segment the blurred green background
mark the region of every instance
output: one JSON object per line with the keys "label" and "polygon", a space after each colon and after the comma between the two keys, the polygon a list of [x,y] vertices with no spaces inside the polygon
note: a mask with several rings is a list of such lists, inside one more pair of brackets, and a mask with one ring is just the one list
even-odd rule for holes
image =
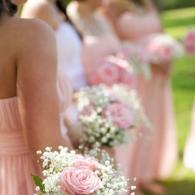
{"label": "blurred green background", "polygon": [[195,6],[195,1],[193,0],[153,0],[163,9],[172,9],[181,8]]}

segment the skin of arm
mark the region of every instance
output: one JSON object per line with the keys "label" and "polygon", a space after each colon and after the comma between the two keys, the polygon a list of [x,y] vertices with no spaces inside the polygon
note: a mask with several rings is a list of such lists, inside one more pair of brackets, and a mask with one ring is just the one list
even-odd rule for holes
{"label": "skin of arm", "polygon": [[33,20],[24,25],[26,30],[24,36],[20,40],[19,47],[17,51],[20,52],[17,56],[19,56],[17,60],[17,93],[19,104],[19,110],[21,114],[23,128],[25,133],[28,145],[32,152],[43,149],[47,146],[51,146],[55,148],[60,145],[64,145],[65,143],[62,139],[60,131],[59,114],[59,106],[57,93],[56,86],[56,63],[57,65],[55,42],[55,38],[51,29],[40,21],[35,21]]}

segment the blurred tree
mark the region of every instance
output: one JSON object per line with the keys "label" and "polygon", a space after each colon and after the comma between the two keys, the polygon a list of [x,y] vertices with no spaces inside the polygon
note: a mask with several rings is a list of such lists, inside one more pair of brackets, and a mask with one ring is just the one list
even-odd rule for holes
{"label": "blurred tree", "polygon": [[195,0],[154,0],[155,3],[162,9],[168,9],[181,8],[186,7],[195,6]]}
{"label": "blurred tree", "polygon": [[64,2],[66,5],[72,1],[73,0],[61,0],[64,1]]}

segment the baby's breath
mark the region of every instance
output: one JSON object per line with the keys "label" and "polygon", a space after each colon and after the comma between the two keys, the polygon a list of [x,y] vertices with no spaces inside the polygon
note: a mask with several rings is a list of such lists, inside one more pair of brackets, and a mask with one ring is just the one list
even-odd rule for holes
{"label": "baby's breath", "polygon": [[127,186],[127,179],[119,174],[119,173],[114,167],[112,160],[106,152],[100,150],[99,148],[95,148],[92,150],[85,149],[84,155],[78,154],[74,150],[69,151],[68,149],[61,146],[58,151],[54,151],[50,148],[51,149],[46,148],[42,153],[41,157],[40,157],[42,164],[44,179],[42,183],[45,189],[44,192],[40,192],[40,187],[37,186],[35,190],[36,190],[37,195],[68,195],[61,192],[59,184],[60,182],[60,177],[63,171],[69,168],[74,166],[74,162],[78,159],[92,159],[96,160],[99,165],[95,172],[101,182],[101,186],[99,188],[95,193],[95,195],[120,195],[126,192]]}

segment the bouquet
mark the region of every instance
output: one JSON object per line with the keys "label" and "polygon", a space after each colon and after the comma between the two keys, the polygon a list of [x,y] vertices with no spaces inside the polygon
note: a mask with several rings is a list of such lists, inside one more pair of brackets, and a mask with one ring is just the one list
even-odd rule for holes
{"label": "bouquet", "polygon": [[[59,150],[53,152],[52,148],[47,147],[43,153],[39,151],[41,163],[42,163],[43,173],[44,178],[42,181],[38,176],[33,176],[34,181],[36,185],[36,190],[38,195],[102,195],[118,195],[123,194],[126,190],[127,186],[127,182],[126,178],[119,174],[117,170],[114,167],[112,161],[106,153],[97,150],[91,151],[82,155],[63,147],[59,147]],[[98,157],[99,159],[95,158]]]}
{"label": "bouquet", "polygon": [[109,86],[111,86],[115,84],[123,84],[133,88],[136,86],[136,78],[134,74],[132,69],[126,61],[115,56],[108,56],[108,57],[104,59],[101,61],[99,66],[92,72],[90,74],[88,77],[89,83],[91,85],[98,85],[103,84]]}
{"label": "bouquet", "polygon": [[114,85],[112,88],[112,92],[113,96],[117,96],[116,97],[119,101],[123,102],[130,108],[132,112],[134,117],[133,116],[134,126],[137,127],[145,127],[149,130],[150,129],[152,129],[151,125],[149,121],[144,112],[144,110],[141,104],[138,96],[136,91],[134,90],[130,90],[127,88],[121,85]]}
{"label": "bouquet", "polygon": [[149,59],[148,55],[144,47],[144,44],[136,44],[124,43],[122,48],[120,52],[118,54],[117,52],[117,57],[121,59],[126,60],[133,69],[134,73],[137,75],[144,75],[146,79],[147,78],[151,78],[151,72],[150,68]]}
{"label": "bouquet", "polygon": [[[83,133],[82,143],[93,147],[93,145],[97,144],[101,146],[111,147],[117,145],[127,142],[132,138],[133,139],[137,133],[136,127],[140,124],[140,112],[142,112],[140,104],[138,99],[134,90],[133,91],[129,90],[123,86],[117,88],[116,86],[111,89],[104,86],[96,86],[92,87],[88,87],[80,90],[76,95],[77,102],[79,114],[79,118],[81,125]],[[127,98],[129,102],[127,104]],[[121,93],[120,95],[116,93]],[[128,93],[128,95],[124,93]]]}
{"label": "bouquet", "polygon": [[184,39],[184,45],[185,49],[188,54],[195,54],[195,29],[191,29],[186,35]]}
{"label": "bouquet", "polygon": [[146,51],[147,51],[150,63],[151,64],[160,65],[164,65],[171,64],[172,60],[179,57],[183,55],[183,49],[181,45],[174,39],[170,36],[165,34],[157,34],[150,37],[147,44],[146,45]]}

